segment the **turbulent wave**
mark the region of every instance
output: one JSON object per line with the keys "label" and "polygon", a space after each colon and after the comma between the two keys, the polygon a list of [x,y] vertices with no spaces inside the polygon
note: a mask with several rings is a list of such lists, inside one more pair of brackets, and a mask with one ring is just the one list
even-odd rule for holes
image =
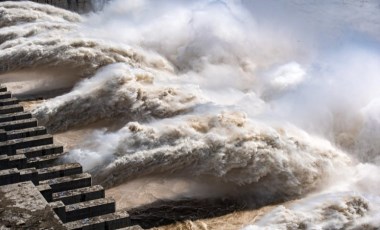
{"label": "turbulent wave", "polygon": [[127,45],[121,44],[111,44],[101,40],[80,37],[78,23],[82,20],[80,16],[76,14],[50,6],[28,2],[23,4],[6,2],[1,4],[1,9],[0,19],[2,23],[0,35],[1,40],[0,47],[2,51],[0,55],[0,73],[27,69],[30,70],[37,69],[65,68],[67,71],[74,70],[77,77],[85,77],[95,73],[98,68],[109,64],[121,62],[129,64],[133,66],[151,66],[171,69],[164,60],[154,56],[153,54],[148,57],[141,51],[134,49]]}
{"label": "turbulent wave", "polygon": [[[227,183],[232,187],[247,185],[252,195],[260,196],[261,202],[268,202],[287,199],[297,196],[313,189],[321,182],[321,178],[328,176],[331,171],[349,164],[349,160],[345,155],[328,144],[316,138],[309,137],[305,134],[296,130],[275,130],[259,124],[251,124],[243,114],[225,112],[217,115],[189,116],[177,121],[159,123],[154,126],[143,125],[133,122],[119,132],[118,142],[103,153],[101,161],[110,163],[96,177],[102,184],[109,185],[117,184],[132,178],[136,175],[150,175],[154,173],[175,173],[202,178],[208,177],[212,180]],[[92,152],[82,152],[84,161]],[[107,156],[105,152],[115,152],[114,156]]]}
{"label": "turbulent wave", "polygon": [[[33,111],[34,115],[45,125],[52,131],[60,131],[80,125],[84,125],[101,120],[118,118],[125,121],[136,120],[148,120],[152,118],[162,118],[171,117],[188,111],[199,102],[199,99],[187,89],[183,87],[172,87],[168,84],[159,86],[155,84],[155,80],[160,77],[144,70],[135,68],[126,64],[115,64],[105,68],[92,78],[82,82],[74,89],[69,93],[51,100],[45,103]],[[67,119],[71,117],[77,119]]]}
{"label": "turbulent wave", "polygon": [[365,198],[351,194],[336,194],[328,196],[306,199],[300,202],[297,202],[289,207],[280,206],[261,219],[257,225],[245,228],[245,230],[268,229],[306,229],[310,228],[325,229],[374,229],[376,225],[371,225],[367,223],[356,224],[357,220],[364,217],[368,213],[370,204]]}
{"label": "turbulent wave", "polygon": [[[65,160],[78,160],[102,184],[109,187],[128,182],[141,176],[166,175],[218,184],[231,188],[235,196],[247,195],[262,205],[299,198],[300,200],[280,206],[267,215],[254,222],[248,229],[275,228],[283,229],[304,228],[355,228],[378,225],[376,212],[380,206],[378,190],[368,183],[378,183],[378,179],[371,177],[379,171],[379,146],[376,141],[380,130],[379,111],[380,60],[377,30],[380,19],[373,13],[374,1],[363,7],[355,3],[344,5],[337,1],[302,4],[298,1],[185,1],[113,0],[101,12],[80,15],[45,5],[28,2],[0,2],[0,77],[1,81],[47,81],[31,86],[35,92],[64,85],[70,89],[61,95],[44,101],[33,110],[34,115],[54,133],[91,126],[97,122],[108,121],[105,130],[97,130],[83,143],[70,152]],[[363,14],[359,21],[350,12]],[[326,10],[326,6],[336,10],[336,15]]]}
{"label": "turbulent wave", "polygon": [[0,28],[12,26],[24,23],[30,23],[39,21],[67,22],[78,22],[82,19],[80,16],[74,13],[47,5],[36,4],[31,2],[23,2],[22,4],[14,2],[1,2],[0,15],[1,15]]}

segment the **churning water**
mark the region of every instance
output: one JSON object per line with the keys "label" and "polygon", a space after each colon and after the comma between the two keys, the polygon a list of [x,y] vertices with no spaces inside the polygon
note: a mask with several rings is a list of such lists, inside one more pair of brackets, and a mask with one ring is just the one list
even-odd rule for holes
{"label": "churning water", "polygon": [[70,152],[66,159],[79,161],[86,169],[94,174],[96,181],[110,188],[141,178],[154,176],[159,177],[181,178],[192,184],[185,195],[197,198],[222,198],[245,199],[258,207],[277,203],[276,207],[260,218],[245,223],[245,229],[372,229],[380,226],[380,85],[380,4],[377,0],[359,1],[321,1],[281,0],[277,1],[219,0],[189,1],[115,0],[108,3],[101,12],[80,15],[50,6],[27,2],[0,2],[0,78],[3,83],[21,82],[14,90],[22,97],[51,95],[34,109],[33,113],[52,133],[64,132],[103,123],[103,129],[92,128],[92,134]]}

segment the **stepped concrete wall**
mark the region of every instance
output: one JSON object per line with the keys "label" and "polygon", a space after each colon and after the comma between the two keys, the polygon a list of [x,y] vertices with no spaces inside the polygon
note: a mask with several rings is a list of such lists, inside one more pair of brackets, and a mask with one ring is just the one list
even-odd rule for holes
{"label": "stepped concrete wall", "polygon": [[16,229],[20,228],[27,229],[141,229],[137,226],[131,227],[128,213],[124,211],[116,211],[116,205],[114,200],[110,198],[105,198],[104,188],[99,185],[92,185],[92,178],[90,174],[83,173],[82,166],[78,163],[59,163],[59,158],[65,154],[63,147],[54,144],[53,136],[47,133],[45,127],[38,125],[38,121],[29,113],[24,111],[23,107],[19,105],[17,100],[4,86],[0,86],[0,218],[0,229],[7,228]]}

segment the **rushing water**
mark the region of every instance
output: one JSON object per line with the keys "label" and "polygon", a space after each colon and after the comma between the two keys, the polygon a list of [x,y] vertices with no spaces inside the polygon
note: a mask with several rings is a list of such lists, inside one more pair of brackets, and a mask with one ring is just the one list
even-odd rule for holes
{"label": "rushing water", "polygon": [[[94,174],[96,181],[109,188],[126,184],[136,179],[149,177],[182,179],[191,185],[175,196],[183,197],[219,199],[224,197],[249,203],[251,208],[277,204],[274,209],[262,217],[245,223],[246,229],[370,229],[380,226],[380,147],[377,140],[380,133],[380,45],[380,21],[378,1],[273,1],[183,1],[115,0],[110,2],[99,12],[80,15],[50,6],[27,2],[0,2],[0,75],[2,82],[13,84],[20,82],[14,90],[22,97],[39,96],[49,98],[35,108],[32,113],[53,132],[64,132],[85,127],[94,131],[72,150],[65,160],[78,160],[86,169]],[[96,128],[100,122],[103,128]]]}

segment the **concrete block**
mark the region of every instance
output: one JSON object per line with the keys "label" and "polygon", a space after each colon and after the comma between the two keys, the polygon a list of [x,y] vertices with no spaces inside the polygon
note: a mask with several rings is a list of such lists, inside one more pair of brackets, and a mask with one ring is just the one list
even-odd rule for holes
{"label": "concrete block", "polygon": [[11,144],[9,143],[7,142],[9,141],[3,141],[5,142],[0,142],[0,152],[3,154],[10,155],[14,155],[13,150],[13,148]]}
{"label": "concrete block", "polygon": [[[0,169],[3,170],[8,168],[5,168],[7,166],[9,161],[9,156],[5,154],[4,154],[0,155],[0,157]],[[1,167],[5,167],[3,168],[1,168]]]}
{"label": "concrete block", "polygon": [[7,140],[9,140],[23,138],[47,134],[47,132],[46,128],[42,126],[37,126],[39,127],[35,127],[22,129],[17,130],[9,131],[6,133],[7,137]]}
{"label": "concrete block", "polygon": [[0,170],[15,168],[21,169],[26,168],[27,162],[27,158],[25,157],[26,156],[21,154],[19,155],[10,156],[6,155],[1,155],[0,158]]}
{"label": "concrete block", "polygon": [[19,103],[19,100],[17,98],[11,97],[13,98],[0,99],[0,106],[14,105]]}
{"label": "concrete block", "polygon": [[7,157],[2,157],[0,160],[0,170],[4,170],[14,168],[18,168],[14,166],[12,168],[11,165],[9,163],[9,156],[5,155]]}
{"label": "concrete block", "polygon": [[[18,104],[14,105],[2,106],[0,108],[0,114],[8,114],[12,113],[23,112],[24,110],[22,106]],[[1,92],[0,94],[1,96]]]}
{"label": "concrete block", "polygon": [[2,129],[6,131],[9,131],[23,129],[34,127],[38,126],[37,125],[37,119],[33,118],[28,119],[19,120],[4,122],[0,123],[0,129]]}
{"label": "concrete block", "polygon": [[16,183],[20,182],[20,173],[18,169],[16,168],[11,168],[13,169],[0,170],[0,186],[3,185],[13,184]]}
{"label": "concrete block", "polygon": [[[0,152],[4,154],[11,155],[12,155],[16,154],[18,149],[22,149],[30,147],[33,147],[41,145],[48,145],[53,143],[53,139],[52,135],[48,134],[44,135],[42,135],[33,137],[29,137],[25,138],[10,140],[4,142],[0,142]],[[26,154],[25,155],[28,157]]]}
{"label": "concrete block", "polygon": [[53,202],[49,203],[50,206],[57,215],[61,220],[62,222],[66,222],[66,218],[65,205],[60,201],[55,201],[57,202]]}
{"label": "concrete block", "polygon": [[34,168],[30,168],[26,169],[22,169],[18,171],[20,171],[20,180],[21,182],[28,181],[32,181],[33,183],[33,184],[37,185],[39,184],[38,177],[38,173],[36,169]]}
{"label": "concrete block", "polygon": [[7,139],[7,135],[6,131],[5,131],[2,129],[0,129],[0,141],[6,141]]}
{"label": "concrete block", "polygon": [[14,166],[15,168],[22,169],[26,168],[27,164],[27,159],[25,155],[12,155],[14,156],[9,156],[9,164],[10,166]]}
{"label": "concrete block", "polygon": [[88,218],[103,215],[115,212],[116,209],[114,200],[110,198],[100,198],[102,199],[98,199],[69,205],[66,205],[65,209],[66,215],[66,222],[67,222]]}
{"label": "concrete block", "polygon": [[42,146],[30,147],[16,150],[16,154],[23,154],[27,157],[30,158],[44,156],[54,154],[62,153],[63,151],[63,146],[52,144],[48,144],[50,145],[44,145]]}
{"label": "concrete block", "polygon": [[103,187],[99,185],[89,187],[81,188],[73,190],[65,191],[52,194],[52,197],[54,201],[56,201],[60,200],[66,205],[82,202],[98,199],[106,197],[105,196],[105,191]]}
{"label": "concrete block", "polygon": [[42,184],[44,185],[40,185],[36,186],[36,187],[43,196],[47,202],[49,202],[53,201],[52,197],[53,191],[52,193],[52,188],[47,184]]}
{"label": "concrete block", "polygon": [[[65,227],[70,230],[103,230],[105,229],[110,230],[123,228],[129,226],[130,226],[130,221],[128,213],[125,211],[119,211],[114,213],[113,213],[90,218],[88,218],[72,222],[67,223],[66,222]],[[136,228],[139,229],[143,229],[141,228]]]}
{"label": "concrete block", "polygon": [[68,176],[76,174],[80,174],[83,172],[82,167],[79,163],[67,163],[69,164],[64,164],[50,167],[46,168],[38,169],[38,179],[39,181],[51,179],[61,177]]}
{"label": "concrete block", "polygon": [[69,176],[61,177],[58,178],[41,181],[40,180],[39,184],[48,184],[52,188],[52,192],[55,193],[63,191],[86,187],[91,186],[91,183],[92,179],[90,174],[86,173],[81,173],[83,174],[77,174]]}
{"label": "concrete block", "polygon": [[[51,166],[58,161],[58,159],[64,155],[66,153],[57,153],[59,154],[55,154],[43,156],[31,158],[27,159],[27,167],[34,167],[38,169]],[[17,155],[19,155],[18,153]]]}
{"label": "concrete block", "polygon": [[0,86],[0,92],[7,92],[7,87],[3,86]]}
{"label": "concrete block", "polygon": [[12,97],[11,93],[7,91],[8,92],[0,92],[0,99],[12,98],[10,97]]}
{"label": "concrete block", "polygon": [[27,112],[16,112],[18,113],[2,114],[0,116],[0,123],[5,122],[17,120],[27,119],[32,118],[32,117],[31,113]]}

